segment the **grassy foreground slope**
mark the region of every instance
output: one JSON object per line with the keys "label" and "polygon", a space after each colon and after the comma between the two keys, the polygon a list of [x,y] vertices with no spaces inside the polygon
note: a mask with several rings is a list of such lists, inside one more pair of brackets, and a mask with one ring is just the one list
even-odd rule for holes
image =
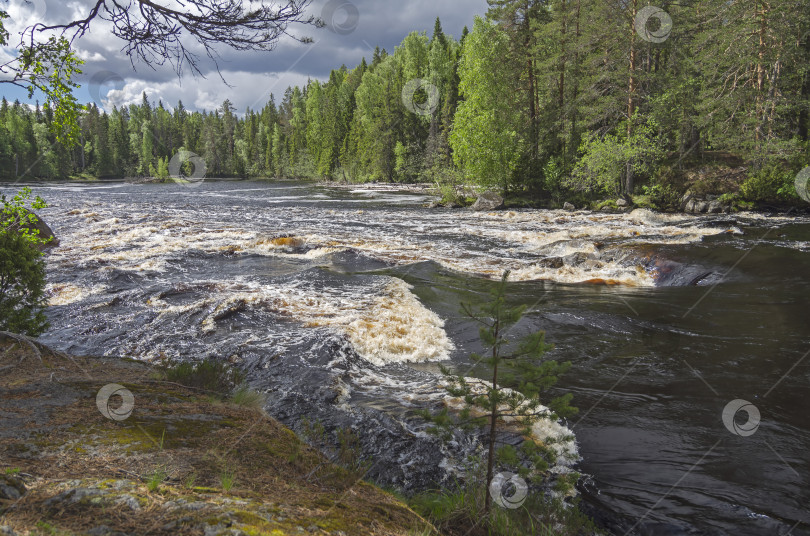
{"label": "grassy foreground slope", "polygon": [[[395,497],[359,479],[361,475],[336,466],[258,408],[220,401],[198,390],[163,380],[147,364],[121,359],[68,356],[26,341],[0,336],[0,534],[189,535],[285,535],[289,534],[372,535],[426,535],[434,532],[431,526]],[[96,404],[97,392],[106,384],[121,384],[134,395],[134,409],[128,418],[118,421],[104,417]],[[113,396],[109,407],[116,409],[122,400]]]}

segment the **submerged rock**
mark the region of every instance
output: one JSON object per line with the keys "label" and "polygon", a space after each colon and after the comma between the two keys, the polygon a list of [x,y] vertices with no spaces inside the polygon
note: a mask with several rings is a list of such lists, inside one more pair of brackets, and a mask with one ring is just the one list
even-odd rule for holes
{"label": "submerged rock", "polygon": [[486,211],[495,210],[503,207],[504,199],[499,195],[493,192],[483,192],[478,198],[471,208],[476,211]]}
{"label": "submerged rock", "polygon": [[[401,377],[390,366],[380,367],[361,358],[345,338],[334,336],[318,343],[316,351],[312,351],[312,344],[304,341],[290,348],[291,354],[306,356],[304,360],[274,360],[269,367],[263,357],[259,361],[246,363],[248,370],[263,370],[262,377],[251,380],[263,390],[274,394],[268,398],[267,412],[305,436],[308,432],[300,417],[320,425],[327,444],[325,451],[336,457],[340,449],[338,438],[348,430],[357,438],[354,444],[361,459],[371,461],[365,477],[380,485],[411,493],[437,488],[465,476],[462,467],[468,458],[479,453],[488,440],[484,431],[455,431],[452,441],[444,442],[426,431],[430,424],[412,414],[414,409],[427,409],[434,413],[448,408],[451,398],[433,373],[402,369]],[[375,379],[392,375],[384,390],[393,399],[408,400],[408,406],[400,409],[375,407],[362,402],[372,399],[379,385]],[[499,441],[519,447],[523,439],[518,431],[500,430]],[[562,456],[554,470],[565,471]],[[542,485],[552,487],[554,478],[549,478]]]}
{"label": "submerged rock", "polygon": [[556,269],[562,268],[565,264],[565,262],[562,258],[558,257],[548,257],[538,261],[538,266],[549,268]]}

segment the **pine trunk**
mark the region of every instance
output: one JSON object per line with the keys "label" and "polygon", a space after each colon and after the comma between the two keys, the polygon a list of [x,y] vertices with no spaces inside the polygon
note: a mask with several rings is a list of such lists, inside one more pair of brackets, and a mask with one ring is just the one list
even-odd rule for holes
{"label": "pine trunk", "polygon": [[565,138],[564,134],[565,130],[565,76],[567,52],[566,44],[567,32],[567,9],[566,0],[562,0],[561,9],[562,18],[561,25],[561,39],[559,87],[558,105],[559,107],[559,128],[562,153],[564,154],[566,150]]}
{"label": "pine trunk", "polygon": [[[571,125],[570,133],[571,141],[571,149],[576,149],[575,140],[578,116],[578,105],[580,76],[580,58],[579,51],[581,35],[580,21],[581,19],[581,0],[577,0],[575,11],[575,49],[574,58],[573,89],[571,102],[572,106],[571,117],[570,121]],[[564,169],[567,169],[567,155],[564,151],[563,156]]]}
{"label": "pine trunk", "polygon": [[633,0],[631,8],[630,29],[629,79],[628,88],[627,113],[627,134],[628,140],[631,136],[633,131],[633,117],[635,110],[635,95],[637,87],[636,73],[637,61],[635,20],[637,13],[637,0]]}
{"label": "pine trunk", "polygon": [[756,69],[757,84],[755,114],[755,139],[757,151],[760,147],[762,138],[762,125],[765,113],[764,108],[765,63],[766,55],[767,14],[768,10],[766,2],[761,2],[761,7],[758,12],[759,20],[758,41],[758,57]]}
{"label": "pine trunk", "polygon": [[[497,436],[497,422],[498,410],[497,406],[498,358],[498,348],[495,344],[492,353],[494,361],[493,370],[491,405],[490,424],[488,453],[486,486],[485,493],[485,504],[484,508],[485,514],[488,516],[491,510],[492,497],[489,491],[489,487],[494,477],[495,447]],[[499,327],[496,322],[494,334],[497,342],[499,335]]]}
{"label": "pine trunk", "polygon": [[[637,0],[633,0],[631,7],[630,32],[630,49],[629,72],[628,97],[627,106],[627,139],[629,141],[633,133],[633,118],[635,111],[635,96],[637,89],[637,81],[636,76],[637,60],[635,20],[637,13]],[[632,194],[634,186],[633,168],[632,161],[626,162],[626,169],[624,185],[624,194]]]}
{"label": "pine trunk", "polygon": [[524,44],[527,64],[529,85],[528,90],[529,112],[530,129],[529,131],[531,151],[531,161],[535,162],[539,152],[539,140],[537,124],[536,88],[536,83],[534,71],[534,64],[532,54],[532,34],[530,20],[530,1],[527,0],[525,4],[524,19],[524,25],[525,39]]}

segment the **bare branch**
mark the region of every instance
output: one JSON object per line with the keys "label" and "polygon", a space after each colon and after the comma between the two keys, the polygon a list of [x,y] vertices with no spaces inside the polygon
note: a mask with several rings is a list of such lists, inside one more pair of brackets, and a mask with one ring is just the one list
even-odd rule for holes
{"label": "bare branch", "polygon": [[58,24],[35,23],[23,32],[23,44],[33,48],[43,32],[58,32],[72,42],[86,34],[96,18],[112,23],[112,34],[125,42],[122,49],[134,64],[135,60],[141,60],[151,67],[170,63],[179,76],[187,66],[194,75],[202,75],[200,68],[200,57],[189,48],[191,40],[201,45],[206,57],[213,61],[219,71],[217,47],[221,45],[237,50],[273,50],[283,35],[304,43],[312,42],[310,38],[292,35],[288,30],[293,23],[321,27],[323,23],[313,16],[304,13],[311,0],[282,0],[278,2],[240,0],[97,0],[85,18]]}

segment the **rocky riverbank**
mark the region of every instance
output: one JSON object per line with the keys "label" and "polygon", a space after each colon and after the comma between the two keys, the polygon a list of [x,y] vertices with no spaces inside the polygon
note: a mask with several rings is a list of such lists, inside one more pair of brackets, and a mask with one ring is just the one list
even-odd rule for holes
{"label": "rocky riverbank", "polygon": [[[218,401],[202,391],[160,379],[162,374],[146,364],[126,359],[66,356],[26,339],[0,335],[0,488],[0,535],[52,534],[132,535],[139,534],[271,535],[304,534],[343,536],[432,534],[432,527],[395,497],[361,480],[360,473],[335,466],[256,406],[246,406],[238,400]],[[113,384],[117,390],[108,400],[102,387]]]}

